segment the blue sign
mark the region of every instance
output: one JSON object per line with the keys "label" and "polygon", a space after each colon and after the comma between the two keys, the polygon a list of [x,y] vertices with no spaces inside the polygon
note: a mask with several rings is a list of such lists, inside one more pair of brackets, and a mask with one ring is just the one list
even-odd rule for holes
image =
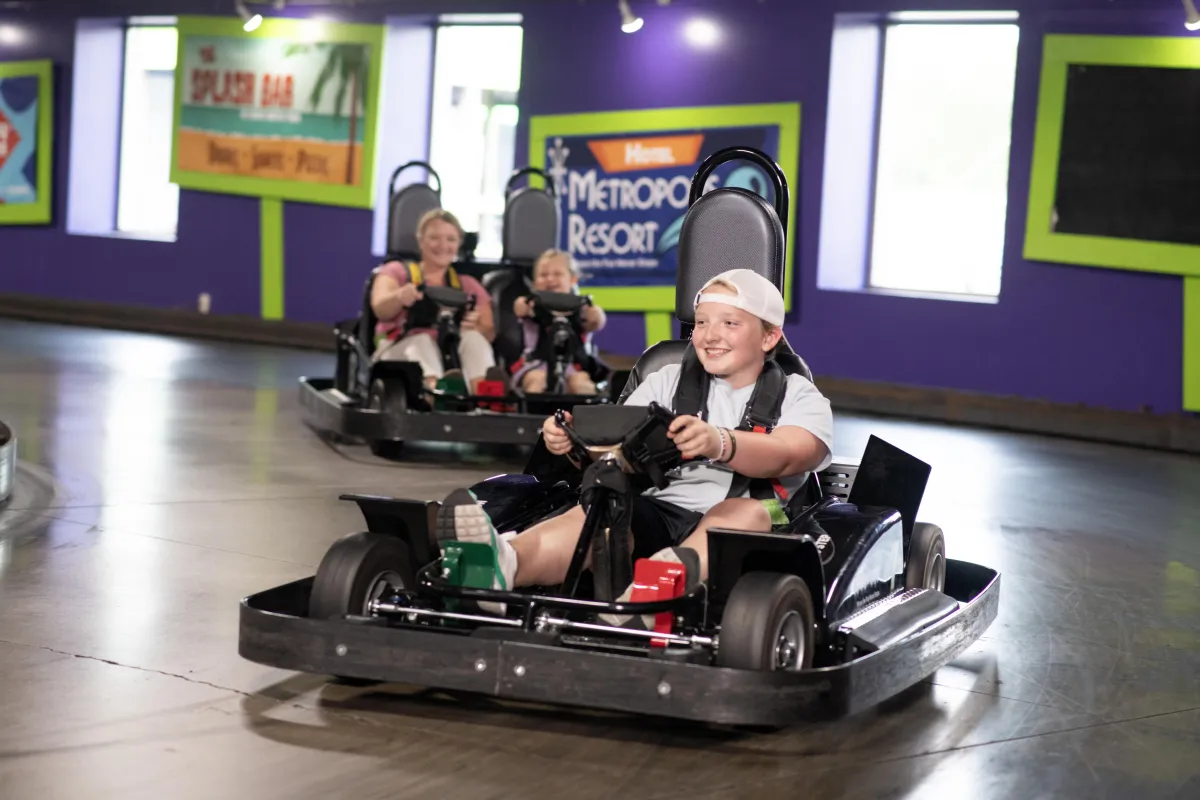
{"label": "blue sign", "polygon": [[[734,146],[754,147],[779,160],[780,128],[778,124],[703,129],[659,130],[643,134],[546,136],[546,169],[555,182],[560,221],[558,246],[574,255],[589,287],[667,287],[676,284],[677,245],[693,177],[704,159],[722,149]],[[748,189],[774,202],[772,183],[760,167],[747,161],[730,161],[717,168],[704,190],[732,186]]]}

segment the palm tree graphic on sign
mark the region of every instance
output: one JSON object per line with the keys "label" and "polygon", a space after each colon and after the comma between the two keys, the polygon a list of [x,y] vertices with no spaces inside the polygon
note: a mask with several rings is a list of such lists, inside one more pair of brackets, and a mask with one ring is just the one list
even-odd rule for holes
{"label": "palm tree graphic on sign", "polygon": [[348,43],[289,44],[285,51],[285,57],[317,51],[324,51],[326,58],[309,97],[309,109],[315,111],[331,81],[337,76],[337,88],[334,106],[334,119],[340,118],[347,93],[350,97],[348,154],[345,183],[353,183],[354,150],[356,145],[357,122],[360,108],[365,116],[365,99],[368,89],[368,62],[367,45]]}

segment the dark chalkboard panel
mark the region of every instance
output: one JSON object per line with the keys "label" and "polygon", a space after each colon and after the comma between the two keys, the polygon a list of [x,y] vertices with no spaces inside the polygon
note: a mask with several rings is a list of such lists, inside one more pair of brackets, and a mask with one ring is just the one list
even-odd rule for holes
{"label": "dark chalkboard panel", "polygon": [[1069,65],[1055,203],[1058,219],[1055,231],[1060,233],[1200,245],[1200,70],[1150,67]]}

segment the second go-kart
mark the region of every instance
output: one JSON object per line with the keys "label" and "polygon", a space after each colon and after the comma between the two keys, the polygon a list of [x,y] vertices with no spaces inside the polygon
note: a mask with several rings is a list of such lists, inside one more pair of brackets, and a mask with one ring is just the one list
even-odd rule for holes
{"label": "second go-kart", "polygon": [[[441,502],[348,495],[363,511],[368,530],[341,538],[328,550],[315,575],[247,597],[240,607],[239,653],[252,661],[285,669],[478,693],[503,698],[648,714],[724,724],[777,726],[863,710],[916,683],[960,654],[988,628],[998,611],[1000,577],[992,568],[946,558],[944,533],[935,525],[916,521],[931,466],[873,436],[857,464],[839,459],[787,501],[787,522],[767,532],[709,528],[707,581],[698,581],[687,565],[631,557],[627,536],[628,507],[635,494],[670,480],[681,458],[664,431],[695,393],[687,374],[695,356],[683,340],[659,343],[640,357],[625,396],[645,377],[670,362],[682,364],[675,407],[585,406],[559,419],[574,445],[570,457],[553,456],[539,443],[522,475],[500,475],[469,487],[497,531],[520,531],[582,502],[587,514],[563,585],[495,591],[491,547],[439,537],[448,517]],[[739,148],[710,157],[755,159],[777,174],[775,207],[744,190],[721,188],[702,196],[696,183],[682,233],[676,315],[686,330],[696,290],[731,262],[719,243],[735,239],[742,259],[782,286],[784,251],[780,209],[786,209],[786,186],[776,165],[758,151]],[[772,375],[809,370],[786,346],[769,361],[741,428],[770,422]],[[613,623],[612,617],[650,617],[645,628]],[[615,601],[632,581],[630,601]]]}
{"label": "second go-kart", "polygon": [[[435,441],[493,445],[531,445],[537,440],[543,418],[557,407],[611,401],[610,386],[593,396],[523,396],[501,381],[485,382],[486,391],[475,395],[464,388],[427,389],[417,362],[372,360],[377,319],[369,302],[375,274],[366,281],[359,315],[335,324],[336,364],[334,378],[303,377],[300,381],[300,399],[309,425],[345,438],[366,440],[378,456],[398,457],[406,441]],[[557,214],[553,201],[545,199],[547,192],[529,187],[512,191],[511,182],[505,212],[505,256],[482,280],[498,309],[511,305],[513,287],[523,287],[522,265],[553,245],[556,226],[538,218]],[[400,166],[391,177],[388,258],[414,264],[421,259],[415,230],[422,214],[440,207],[440,179],[429,163],[414,161]],[[468,310],[473,298],[456,286],[434,287],[421,283],[423,294],[435,303],[437,340],[447,370],[458,367],[457,344],[462,315]],[[397,179],[404,170],[424,168],[436,185],[413,183],[395,191]],[[497,313],[498,339],[505,339],[500,326],[513,324]],[[512,180],[531,172],[519,169]]]}

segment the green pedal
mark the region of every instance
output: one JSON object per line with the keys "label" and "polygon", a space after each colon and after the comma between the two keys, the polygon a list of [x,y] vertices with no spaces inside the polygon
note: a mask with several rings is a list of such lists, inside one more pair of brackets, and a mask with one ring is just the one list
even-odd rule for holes
{"label": "green pedal", "polygon": [[493,588],[495,576],[495,556],[492,548],[487,544],[456,541],[449,541],[442,544],[442,577],[451,585],[468,588],[489,589]]}
{"label": "green pedal", "polygon": [[467,383],[460,375],[440,378],[436,384],[436,389],[451,397],[437,397],[434,404],[434,411],[448,411],[455,410],[455,406],[459,404],[457,398],[467,394]]}

